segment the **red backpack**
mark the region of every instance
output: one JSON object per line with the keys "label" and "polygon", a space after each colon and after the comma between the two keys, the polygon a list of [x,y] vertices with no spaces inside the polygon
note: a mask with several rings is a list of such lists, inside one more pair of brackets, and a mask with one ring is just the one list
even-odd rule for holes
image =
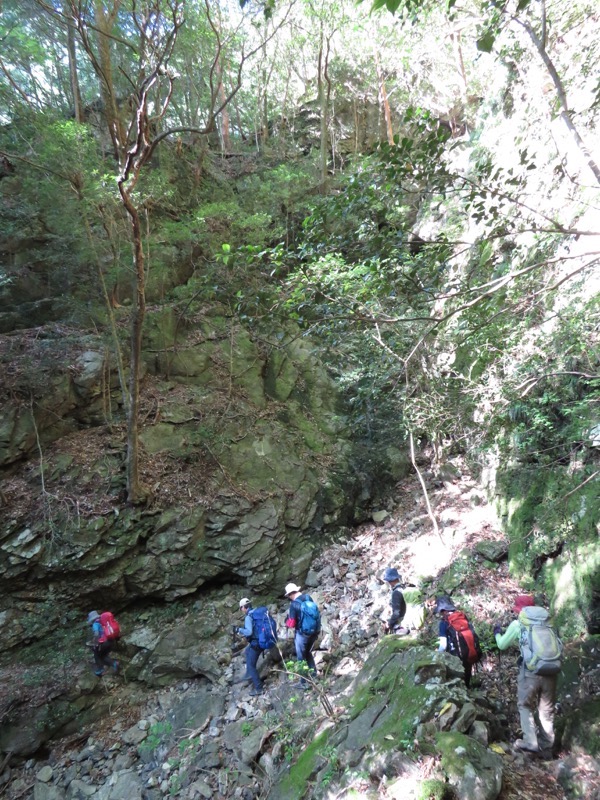
{"label": "red backpack", "polygon": [[121,634],[120,626],[111,611],[101,613],[99,620],[103,629],[103,635],[99,640],[100,642],[107,641],[115,641],[119,639]]}
{"label": "red backpack", "polygon": [[447,618],[448,626],[448,635],[451,645],[450,651],[457,655],[465,665],[478,663],[482,659],[482,654],[479,639],[471,624],[465,614],[459,611],[456,611],[449,614]]}

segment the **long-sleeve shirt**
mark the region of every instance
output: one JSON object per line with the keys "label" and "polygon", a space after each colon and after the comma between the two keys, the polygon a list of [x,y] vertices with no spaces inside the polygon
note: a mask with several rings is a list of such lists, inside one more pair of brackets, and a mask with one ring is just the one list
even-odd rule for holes
{"label": "long-sleeve shirt", "polygon": [[102,624],[98,617],[92,624],[92,631],[93,639],[96,644],[106,641]]}
{"label": "long-sleeve shirt", "polygon": [[448,635],[447,637],[448,629],[448,623],[446,620],[442,619],[439,624],[439,640],[438,651],[446,651],[448,644]]}
{"label": "long-sleeve shirt", "polygon": [[238,633],[243,636],[250,640],[253,638],[253,620],[250,611],[245,614],[244,626],[238,628]]}
{"label": "long-sleeve shirt", "polygon": [[495,638],[497,646],[500,650],[505,650],[513,644],[519,643],[521,632],[521,625],[517,619],[514,619],[503,634],[496,634]]}
{"label": "long-sleeve shirt", "polygon": [[391,630],[400,624],[406,613],[406,603],[400,587],[395,587],[392,592],[390,601],[392,610],[391,615],[387,623],[389,630]]}

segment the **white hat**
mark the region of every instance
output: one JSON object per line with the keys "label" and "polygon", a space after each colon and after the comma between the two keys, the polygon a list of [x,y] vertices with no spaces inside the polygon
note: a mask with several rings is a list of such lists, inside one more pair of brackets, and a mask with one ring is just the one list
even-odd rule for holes
{"label": "white hat", "polygon": [[246,598],[242,598],[239,603],[239,607],[242,608],[250,605],[251,603],[250,599]]}
{"label": "white hat", "polygon": [[294,583],[288,583],[285,588],[284,594],[287,596],[292,593],[297,592],[301,592],[301,587],[298,586]]}

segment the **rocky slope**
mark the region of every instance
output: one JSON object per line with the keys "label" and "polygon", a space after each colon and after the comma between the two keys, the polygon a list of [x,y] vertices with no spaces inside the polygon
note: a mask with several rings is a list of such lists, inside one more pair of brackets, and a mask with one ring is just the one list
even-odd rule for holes
{"label": "rocky slope", "polygon": [[139,601],[165,604],[195,594],[201,587],[239,584],[260,591],[284,581],[290,571],[305,572],[315,552],[315,542],[365,517],[367,507],[382,485],[405,470],[406,458],[392,448],[381,456],[387,476],[372,465],[364,471],[337,388],[308,341],[281,332],[272,339],[254,337],[213,310],[186,326],[170,308],[149,311],[145,333],[145,377],[140,418],[141,474],[150,496],[146,506],[132,508],[125,503],[125,421],[113,358],[100,337],[58,325],[0,336],[0,363],[6,378],[0,389],[0,607],[5,649],[27,645],[47,635],[44,619],[60,606],[61,629],[77,624],[83,606],[111,605],[118,611]]}
{"label": "rocky slope", "polygon": [[[232,656],[226,630],[215,630],[211,647],[200,646],[193,629],[215,619],[215,609],[229,608],[233,621],[240,588],[226,586],[209,592],[179,619],[163,620],[162,658],[183,663],[182,678],[166,688],[149,689],[129,677],[137,674],[133,644],[151,638],[150,617],[142,612],[126,619],[121,676],[96,680],[85,662],[71,665],[70,681],[87,686],[89,703],[102,708],[100,720],[86,726],[84,708],[67,737],[53,741],[29,759],[14,759],[1,775],[8,798],[33,797],[37,800],[145,798],[299,798],[312,797],[410,798],[449,797],[490,799],[595,797],[600,788],[596,761],[600,649],[598,641],[571,643],[562,683],[558,724],[562,739],[555,762],[531,761],[509,746],[517,732],[514,657],[490,650],[470,692],[465,691],[453,658],[436,654],[436,626],[429,598],[449,590],[474,621],[485,644],[490,642],[490,623],[507,618],[512,598],[519,589],[508,573],[504,542],[488,505],[459,462],[444,482],[429,475],[428,486],[441,533],[434,534],[417,480],[402,480],[387,508],[376,515],[379,522],[362,525],[351,539],[332,545],[313,563],[304,583],[321,605],[325,627],[317,659],[322,674],[315,689],[300,695],[282,663],[263,662],[267,692],[259,698],[249,698],[247,686],[234,682],[243,672],[243,657]],[[421,587],[425,611],[424,626],[407,637],[382,637],[380,620],[389,599],[380,575],[388,564],[398,565],[406,584]],[[18,663],[1,675],[4,694],[34,680],[34,668]],[[202,677],[188,669],[192,657],[206,664]],[[281,623],[286,601],[270,597]],[[410,612],[417,626],[421,611],[417,602]],[[286,659],[292,643],[283,639],[281,649]],[[420,600],[409,585],[408,599]]]}

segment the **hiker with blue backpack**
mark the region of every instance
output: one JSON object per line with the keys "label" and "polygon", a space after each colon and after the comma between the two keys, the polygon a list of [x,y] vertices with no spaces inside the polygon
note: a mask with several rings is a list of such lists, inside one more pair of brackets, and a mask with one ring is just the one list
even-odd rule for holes
{"label": "hiker with blue backpack", "polygon": [[275,620],[269,613],[267,607],[263,606],[253,609],[251,602],[248,598],[242,598],[239,603],[239,607],[245,614],[244,626],[237,629],[239,634],[247,638],[248,644],[245,650],[246,666],[246,674],[240,681],[252,681],[253,687],[249,696],[258,696],[264,694],[264,687],[257,668],[258,660],[261,655],[276,645],[278,639],[277,634],[277,626]]}
{"label": "hiker with blue backpack", "polygon": [[[518,661],[517,702],[523,738],[515,740],[514,747],[519,750],[550,756],[554,741],[554,721],[558,674],[562,665],[562,643],[550,622],[549,612],[541,606],[537,606],[533,597],[529,595],[516,596],[513,611],[517,616],[503,633],[500,624],[494,626],[493,631],[498,649],[505,650],[514,643],[520,647],[520,655]],[[539,734],[536,730],[536,714],[539,722]]]}
{"label": "hiker with blue backpack", "polygon": [[[309,594],[303,593],[301,588],[294,583],[287,583],[284,592],[286,597],[291,601],[285,626],[294,631],[296,659],[299,663],[305,663],[312,678],[316,678],[317,672],[312,650],[321,630],[321,621],[320,612],[317,605]],[[294,687],[304,690],[310,689],[310,684],[302,674]]]}

